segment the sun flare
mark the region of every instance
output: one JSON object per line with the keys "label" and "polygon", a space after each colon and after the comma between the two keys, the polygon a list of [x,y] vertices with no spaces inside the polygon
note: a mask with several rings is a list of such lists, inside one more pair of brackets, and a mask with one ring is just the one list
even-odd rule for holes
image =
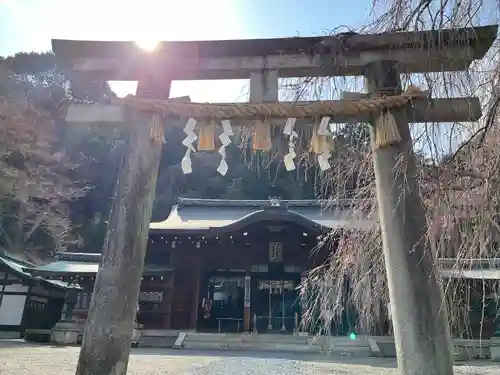
{"label": "sun flare", "polygon": [[151,51],[155,50],[159,43],[159,41],[158,40],[150,39],[145,39],[143,40],[137,40],[136,43],[140,48],[146,51]]}

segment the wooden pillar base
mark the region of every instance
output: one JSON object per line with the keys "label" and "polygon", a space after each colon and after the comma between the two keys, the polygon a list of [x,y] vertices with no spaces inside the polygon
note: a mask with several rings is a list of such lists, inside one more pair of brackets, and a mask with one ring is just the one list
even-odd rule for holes
{"label": "wooden pillar base", "polygon": [[244,310],[244,331],[246,332],[250,332],[251,328],[250,327],[251,316],[250,307],[245,307]]}

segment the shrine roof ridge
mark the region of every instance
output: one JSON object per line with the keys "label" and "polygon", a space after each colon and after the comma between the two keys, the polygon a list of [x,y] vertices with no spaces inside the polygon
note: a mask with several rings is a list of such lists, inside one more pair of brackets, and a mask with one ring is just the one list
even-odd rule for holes
{"label": "shrine roof ridge", "polygon": [[[53,260],[48,263],[34,267],[29,268],[29,271],[35,275],[55,275],[74,274],[87,275],[96,274],[100,266],[102,255],[101,253],[84,253],[62,252],[57,252]],[[143,271],[143,275],[148,275],[161,274],[173,271],[173,268],[169,266],[150,264],[145,264]]]}
{"label": "shrine roof ridge", "polygon": [[100,262],[101,258],[101,254],[99,253],[85,253],[65,252],[57,252],[54,257],[54,261],[65,261],[88,262]]}
{"label": "shrine roof ridge", "polygon": [[459,269],[483,269],[500,268],[500,258],[496,257],[489,258],[439,258],[438,261],[441,268],[446,269],[450,269],[454,268]]}
{"label": "shrine roof ridge", "polygon": [[68,283],[63,281],[55,280],[49,280],[34,274],[31,272],[37,267],[33,265],[29,266],[24,262],[21,262],[13,259],[7,256],[5,257],[0,256],[0,266],[4,266],[10,269],[11,272],[22,280],[25,281],[31,285],[36,285],[41,284],[45,286],[52,287],[58,289],[67,289]]}
{"label": "shrine roof ridge", "polygon": [[272,205],[273,199],[279,206],[290,207],[349,207],[355,205],[353,204],[361,203],[359,199],[314,199],[292,200],[284,200],[277,198],[270,198],[267,200],[244,200],[222,199],[209,199],[187,198],[180,197],[176,199],[179,206],[218,207],[242,207],[261,208]]}
{"label": "shrine roof ridge", "polygon": [[[201,41],[160,41],[157,53],[165,55],[173,55],[179,58],[192,57],[239,57],[312,53],[319,44],[330,36],[316,36],[312,37],[295,37],[260,39],[209,40]],[[409,32],[387,32],[376,34],[337,34],[347,36],[349,40],[350,52],[366,50],[407,48],[417,48],[421,47],[430,48],[444,44],[487,43],[486,47],[477,49],[475,59],[482,58],[496,37],[498,25],[486,25],[482,26],[456,29],[432,30]],[[97,41],[52,39],[52,50],[58,56],[64,58],[95,57],[113,57],[144,53],[133,41]]]}
{"label": "shrine roof ridge", "polygon": [[322,232],[329,229],[344,228],[352,228],[365,229],[373,223],[370,217],[359,218],[352,209],[353,203],[362,204],[365,200],[355,201],[350,199],[340,200],[281,200],[275,197],[271,197],[267,200],[235,200],[178,198],[177,204],[174,204],[167,218],[161,221],[150,223],[150,233],[163,234],[172,234],[181,233],[194,235],[215,236],[219,234],[237,231],[260,222],[276,221],[294,223],[314,232]]}

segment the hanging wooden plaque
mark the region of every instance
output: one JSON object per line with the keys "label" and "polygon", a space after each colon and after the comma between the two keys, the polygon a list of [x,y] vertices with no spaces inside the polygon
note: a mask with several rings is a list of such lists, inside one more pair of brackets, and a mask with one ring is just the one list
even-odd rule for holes
{"label": "hanging wooden plaque", "polygon": [[283,247],[281,242],[270,242],[269,245],[269,261],[273,263],[283,262]]}

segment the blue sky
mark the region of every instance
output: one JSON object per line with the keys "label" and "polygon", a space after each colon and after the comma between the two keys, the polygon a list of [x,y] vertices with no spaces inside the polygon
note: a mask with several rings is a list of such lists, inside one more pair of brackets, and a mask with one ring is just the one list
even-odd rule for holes
{"label": "blue sky", "polygon": [[[97,0],[0,0],[0,56],[12,55],[17,52],[40,51],[50,50],[50,38],[100,40],[204,40],[262,38],[323,35],[341,25],[355,26],[368,21],[371,1],[367,0],[247,0],[143,0],[139,1]],[[199,82],[174,82],[171,96],[190,95],[193,101],[214,102],[241,100],[247,93],[247,83],[243,81],[209,81]],[[111,87],[121,95],[133,93],[136,84],[115,83]]]}

